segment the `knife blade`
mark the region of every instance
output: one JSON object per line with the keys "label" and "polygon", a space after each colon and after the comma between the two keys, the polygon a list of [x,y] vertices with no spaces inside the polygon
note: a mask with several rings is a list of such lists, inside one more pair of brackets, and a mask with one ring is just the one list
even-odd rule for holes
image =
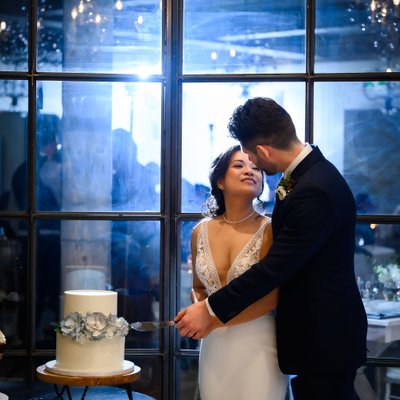
{"label": "knife blade", "polygon": [[141,332],[148,331],[152,331],[175,325],[175,321],[162,321],[158,322],[146,321],[136,321],[138,322],[131,323],[130,326],[133,329],[137,331],[143,331]]}

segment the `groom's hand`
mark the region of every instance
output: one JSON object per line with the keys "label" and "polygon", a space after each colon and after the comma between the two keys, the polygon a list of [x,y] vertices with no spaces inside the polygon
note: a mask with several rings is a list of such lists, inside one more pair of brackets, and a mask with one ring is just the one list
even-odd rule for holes
{"label": "groom's hand", "polygon": [[174,319],[176,328],[178,329],[181,336],[185,336],[190,337],[195,339],[199,339],[203,338],[207,336],[211,330],[211,326],[212,318],[208,311],[205,301],[201,301],[193,304],[179,312]]}

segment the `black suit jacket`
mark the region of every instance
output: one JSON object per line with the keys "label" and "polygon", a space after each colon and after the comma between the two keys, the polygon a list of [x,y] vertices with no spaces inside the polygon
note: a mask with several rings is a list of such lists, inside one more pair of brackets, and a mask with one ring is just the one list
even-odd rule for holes
{"label": "black suit jacket", "polygon": [[217,316],[225,322],[275,288],[280,286],[280,295],[276,313],[278,360],[282,372],[291,374],[333,371],[340,372],[351,371],[365,363],[367,322],[366,316],[354,275],[354,256],[356,209],[353,196],[345,180],[334,166],[325,158],[317,147],[293,170],[294,187],[284,200],[277,200],[272,217],[274,241],[266,257],[228,285],[209,297],[209,303]]}

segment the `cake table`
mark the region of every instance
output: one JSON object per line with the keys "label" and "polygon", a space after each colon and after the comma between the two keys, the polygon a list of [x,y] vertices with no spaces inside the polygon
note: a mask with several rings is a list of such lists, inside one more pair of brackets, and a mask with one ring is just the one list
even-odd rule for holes
{"label": "cake table", "polygon": [[[140,378],[141,369],[136,365],[134,366],[134,370],[126,374],[107,376],[91,377],[93,376],[70,376],[57,374],[47,371],[45,365],[41,365],[36,370],[36,375],[38,379],[44,382],[53,384],[57,397],[61,399],[64,392],[66,392],[69,400],[73,400],[68,386],[84,386],[85,388],[81,398],[83,400],[90,386],[120,386],[126,390],[129,400],[133,400],[133,392],[130,384]],[[57,385],[62,385],[62,389],[60,391]]]}

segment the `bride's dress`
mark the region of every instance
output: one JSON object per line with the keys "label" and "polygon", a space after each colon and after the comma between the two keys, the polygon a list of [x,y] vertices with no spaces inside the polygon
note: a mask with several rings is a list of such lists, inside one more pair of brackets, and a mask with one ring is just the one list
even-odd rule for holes
{"label": "bride's dress", "polygon": [[[275,320],[273,314],[269,313],[251,321],[228,327],[216,328],[201,343],[199,366],[199,386],[201,400],[243,400],[247,399],[256,400],[283,400],[286,394],[287,386],[287,376],[280,372],[277,359],[275,331]],[[201,225],[197,241],[196,272],[209,295],[222,287],[212,256],[208,239],[207,219]],[[227,278],[227,283],[239,276],[259,260],[259,254],[266,225],[270,220],[266,220],[237,256],[230,268]]]}

